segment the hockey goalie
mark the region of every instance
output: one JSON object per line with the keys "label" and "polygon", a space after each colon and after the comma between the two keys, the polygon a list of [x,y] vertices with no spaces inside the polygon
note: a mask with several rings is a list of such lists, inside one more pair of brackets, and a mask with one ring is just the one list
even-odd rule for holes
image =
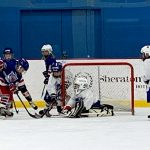
{"label": "hockey goalie", "polygon": [[91,89],[90,88],[86,77],[82,76],[84,77],[80,76],[82,77],[76,77],[74,81],[74,96],[70,98],[66,105],[64,107],[64,113],[66,113],[69,118],[78,118],[87,116],[91,113],[94,113],[98,115],[114,115],[113,110],[113,106],[107,104],[103,104],[101,105],[99,100],[96,100],[96,98],[94,98],[94,95]]}

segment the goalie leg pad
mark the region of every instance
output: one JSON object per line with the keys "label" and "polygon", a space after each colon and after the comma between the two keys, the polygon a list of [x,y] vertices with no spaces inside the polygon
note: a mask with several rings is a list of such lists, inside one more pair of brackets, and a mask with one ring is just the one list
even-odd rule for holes
{"label": "goalie leg pad", "polygon": [[84,109],[84,103],[81,99],[81,101],[76,102],[74,111],[72,111],[74,112],[70,114],[69,118],[80,118],[82,110]]}

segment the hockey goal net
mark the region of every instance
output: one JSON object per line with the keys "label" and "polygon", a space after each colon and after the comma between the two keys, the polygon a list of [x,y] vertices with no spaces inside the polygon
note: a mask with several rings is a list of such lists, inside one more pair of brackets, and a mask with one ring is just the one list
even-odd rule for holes
{"label": "hockey goal net", "polygon": [[[114,110],[116,111],[123,112],[131,112],[133,116],[134,114],[134,71],[133,67],[130,63],[124,62],[93,62],[89,63],[68,63],[63,66],[62,79],[62,98],[65,105],[65,93],[70,93],[68,94],[72,95],[74,94],[73,83],[75,78],[81,76],[79,77],[83,76],[87,78],[90,87],[94,94],[96,99],[99,99],[102,104],[110,104],[114,106]],[[69,86],[69,89],[68,87],[67,91],[65,87],[66,81]]]}

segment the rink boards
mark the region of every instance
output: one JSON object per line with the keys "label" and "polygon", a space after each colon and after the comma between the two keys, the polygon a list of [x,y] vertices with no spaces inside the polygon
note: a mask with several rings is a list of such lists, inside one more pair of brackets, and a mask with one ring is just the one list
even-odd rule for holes
{"label": "rink boards", "polygon": [[[150,105],[146,103],[146,91],[147,87],[143,81],[142,80],[143,70],[142,61],[139,59],[91,59],[85,60],[86,59],[82,60],[59,60],[64,64],[72,62],[127,62],[133,65],[134,69],[135,82],[134,83],[135,102],[135,107],[146,107],[150,106]],[[44,106],[43,97],[41,96],[44,85],[43,82],[44,78],[42,74],[42,73],[45,69],[44,63],[43,60],[29,60],[30,67],[28,72],[24,75],[24,77],[27,87],[31,94],[33,99],[37,104],[37,105],[42,107]],[[22,107],[22,106],[18,100],[18,99],[14,94],[14,100],[15,98],[17,107]],[[22,100],[25,100],[24,97],[21,96]],[[125,83],[122,83],[122,87],[123,85]],[[27,106],[29,106],[28,103]],[[123,75],[122,76],[123,78]],[[26,104],[26,101],[25,102]]]}

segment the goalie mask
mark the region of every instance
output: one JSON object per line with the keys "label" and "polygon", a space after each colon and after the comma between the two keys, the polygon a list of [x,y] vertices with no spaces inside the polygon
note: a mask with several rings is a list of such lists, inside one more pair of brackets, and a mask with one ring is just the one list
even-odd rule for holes
{"label": "goalie mask", "polygon": [[145,46],[141,49],[142,57],[143,62],[144,60],[150,58],[150,45],[146,45],[148,46]]}
{"label": "goalie mask", "polygon": [[84,77],[79,77],[77,78],[76,78],[74,82],[74,86],[75,94],[79,94],[80,92],[89,88],[88,82],[86,78]]}

